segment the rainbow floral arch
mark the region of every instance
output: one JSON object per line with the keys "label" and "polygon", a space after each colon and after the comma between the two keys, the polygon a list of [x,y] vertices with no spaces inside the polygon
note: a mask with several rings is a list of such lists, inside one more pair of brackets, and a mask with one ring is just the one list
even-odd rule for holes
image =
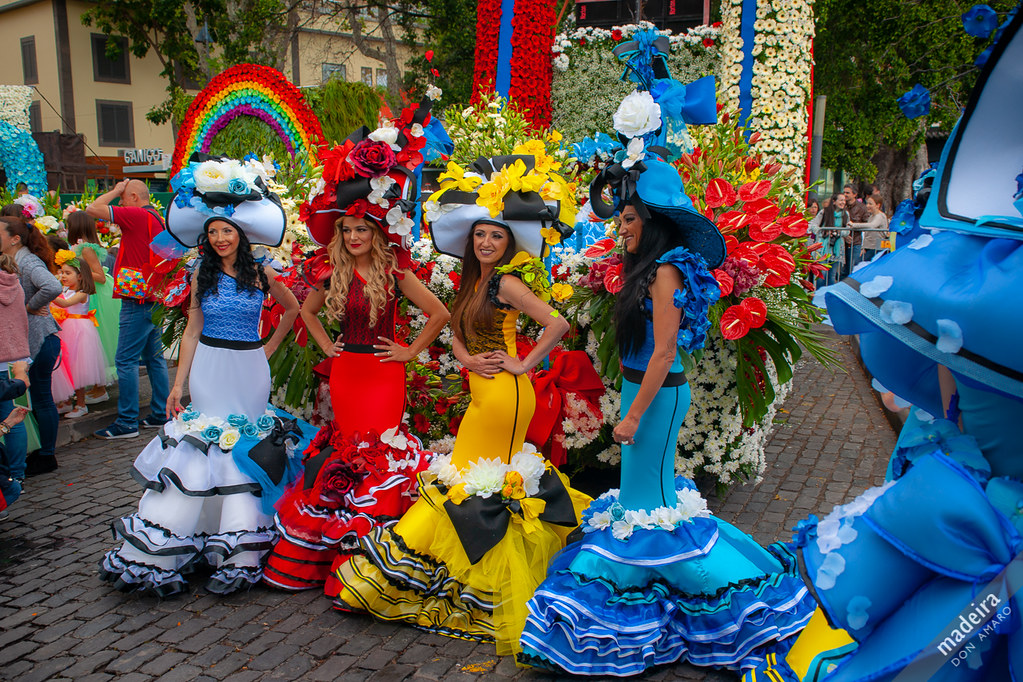
{"label": "rainbow floral arch", "polygon": [[36,196],[44,196],[48,189],[44,158],[37,144],[31,134],[5,121],[0,121],[0,167],[5,169],[7,177],[7,190],[14,194],[18,183],[23,182],[28,186],[28,192]]}
{"label": "rainbow floral arch", "polygon": [[196,96],[187,111],[176,141],[171,170],[172,175],[182,169],[193,152],[208,153],[214,137],[229,123],[240,116],[252,116],[264,122],[277,133],[292,156],[304,158],[311,164],[315,162],[315,148],[324,141],[320,122],[306,102],[301,93],[282,73],[272,68],[250,64],[240,64],[227,69],[218,75]]}

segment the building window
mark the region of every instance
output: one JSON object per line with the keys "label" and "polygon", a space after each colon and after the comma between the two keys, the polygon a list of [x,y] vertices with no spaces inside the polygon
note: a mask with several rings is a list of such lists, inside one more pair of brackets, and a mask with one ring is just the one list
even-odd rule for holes
{"label": "building window", "polygon": [[378,68],[376,71],[376,85],[380,87],[387,87],[387,70]]}
{"label": "building window", "polygon": [[35,101],[30,104],[29,111],[30,129],[32,133],[42,132],[41,110],[40,101]]}
{"label": "building window", "polygon": [[132,103],[102,100],[96,100],[99,144],[103,146],[117,146],[134,147],[134,140]]}
{"label": "building window", "polygon": [[24,84],[38,84],[38,74],[36,56],[36,49],[34,36],[21,38],[21,49],[23,72],[23,80]]}
{"label": "building window", "polygon": [[[95,81],[131,84],[127,40],[123,38],[114,38],[101,34],[92,34],[91,39]],[[116,41],[119,51],[117,57],[111,59],[106,52],[110,41]]]}
{"label": "building window", "polygon": [[361,81],[368,86],[373,87],[373,69],[370,67],[361,67]]}
{"label": "building window", "polygon": [[332,78],[335,78],[339,80],[346,80],[346,66],[343,64],[323,63],[321,69],[321,82],[325,83]]}

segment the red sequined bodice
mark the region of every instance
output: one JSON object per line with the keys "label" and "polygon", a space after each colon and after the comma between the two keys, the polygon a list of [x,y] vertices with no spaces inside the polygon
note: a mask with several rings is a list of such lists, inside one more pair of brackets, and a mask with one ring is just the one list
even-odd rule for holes
{"label": "red sequined bodice", "polygon": [[392,295],[386,302],[383,314],[379,314],[375,325],[370,326],[370,303],[365,295],[365,281],[355,272],[348,293],[345,309],[345,315],[342,321],[342,332],[345,343],[373,345],[380,342],[377,338],[381,336],[391,340],[395,340],[395,320],[397,301],[397,297]]}

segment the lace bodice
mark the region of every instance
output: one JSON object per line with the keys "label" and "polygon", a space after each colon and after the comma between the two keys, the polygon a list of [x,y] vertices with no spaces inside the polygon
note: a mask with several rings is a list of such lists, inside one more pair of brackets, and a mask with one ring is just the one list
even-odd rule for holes
{"label": "lace bodice", "polygon": [[236,280],[222,271],[219,276],[216,294],[208,294],[201,302],[204,323],[202,334],[209,337],[226,340],[251,342],[259,341],[258,326],[265,294],[258,290],[249,290],[239,291]]}
{"label": "lace bodice", "polygon": [[[385,305],[384,313],[379,315],[375,325],[370,326],[370,303],[365,295],[365,281],[355,272],[349,289],[345,309],[345,315],[342,321],[342,334],[346,343],[371,345],[379,343],[378,337],[384,337],[394,341],[395,333],[395,318],[397,302],[397,296],[390,296]],[[397,289],[395,285],[395,294]]]}

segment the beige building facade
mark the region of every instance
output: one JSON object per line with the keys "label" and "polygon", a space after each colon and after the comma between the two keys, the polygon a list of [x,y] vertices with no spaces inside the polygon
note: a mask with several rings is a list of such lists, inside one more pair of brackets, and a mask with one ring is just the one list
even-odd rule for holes
{"label": "beige building facade", "polygon": [[[79,0],[0,0],[0,84],[33,86],[34,92],[30,115],[33,132],[58,132],[84,135],[90,177],[124,177],[124,151],[162,149],[169,158],[175,144],[171,124],[155,125],[146,119],[146,113],[165,100],[167,82],[160,74],[163,65],[151,54],[141,60],[123,50],[119,59],[111,60],[105,54],[107,39],[96,27],[83,26],[81,17],[92,3]],[[383,62],[363,56],[337,16],[315,11],[305,13],[288,47],[283,72],[298,86],[316,86],[332,76],[386,87],[388,76]],[[369,27],[368,45],[383,47],[383,42]],[[410,53],[404,45],[398,45],[399,63],[404,64]],[[166,177],[144,173],[140,177]]]}

